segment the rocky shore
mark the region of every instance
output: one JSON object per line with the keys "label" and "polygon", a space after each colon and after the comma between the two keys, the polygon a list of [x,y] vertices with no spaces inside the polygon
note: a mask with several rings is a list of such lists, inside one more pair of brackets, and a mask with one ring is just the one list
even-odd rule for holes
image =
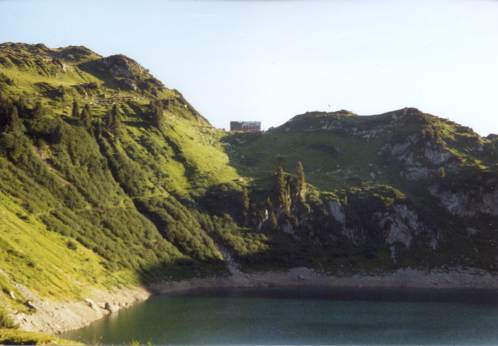
{"label": "rocky shore", "polygon": [[301,267],[285,271],[246,273],[238,272],[226,277],[207,278],[170,282],[164,282],[153,285],[148,288],[155,294],[164,294],[198,289],[223,288],[277,287],[312,287],[335,288],[422,288],[445,289],[498,289],[498,277],[478,269],[459,269],[431,271],[423,271],[411,269],[401,269],[391,273],[375,274],[366,273],[360,274],[345,274],[327,275],[308,268]]}
{"label": "rocky shore", "polygon": [[30,299],[36,310],[33,314],[20,313],[14,316],[21,329],[29,331],[41,331],[51,333],[57,333],[82,327],[109,314],[114,313],[135,303],[143,301],[152,294],[157,295],[203,289],[230,288],[287,287],[354,288],[400,288],[465,289],[498,289],[498,277],[484,271],[476,269],[466,269],[454,268],[450,270],[424,271],[409,269],[401,269],[392,273],[374,274],[365,273],[359,274],[326,275],[307,268],[302,267],[284,271],[245,273],[232,268],[231,275],[223,277],[198,278],[189,280],[161,282],[148,287],[126,288],[109,292],[96,290],[86,299],[80,301],[58,302],[37,299],[35,295],[29,296],[29,292],[24,292]]}
{"label": "rocky shore", "polygon": [[125,288],[109,291],[95,289],[90,293],[86,299],[75,301],[54,301],[40,298],[28,290],[20,288],[24,296],[27,297],[33,311],[32,313],[17,313],[12,316],[14,320],[22,330],[55,334],[69,330],[81,328],[107,315],[146,299],[150,296],[149,291],[141,287]]}

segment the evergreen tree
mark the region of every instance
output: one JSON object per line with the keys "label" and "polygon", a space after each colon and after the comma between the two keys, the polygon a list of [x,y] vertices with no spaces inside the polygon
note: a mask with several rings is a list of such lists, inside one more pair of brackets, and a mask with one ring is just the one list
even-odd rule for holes
{"label": "evergreen tree", "polygon": [[278,229],[278,220],[276,215],[274,211],[273,210],[270,212],[269,219],[269,225],[270,229],[274,231]]}
{"label": "evergreen tree", "polygon": [[15,105],[17,107],[18,113],[20,117],[25,117],[25,115],[27,112],[26,99],[22,96],[16,100]]}
{"label": "evergreen tree", "polygon": [[40,101],[37,101],[32,111],[32,117],[33,119],[37,119],[41,118],[44,114],[44,110],[42,105]]}
{"label": "evergreen tree", "polygon": [[111,111],[111,115],[113,120],[113,124],[114,130],[118,131],[121,127],[121,117],[117,104],[114,104]]}
{"label": "evergreen tree", "polygon": [[277,229],[278,227],[278,219],[275,212],[272,201],[270,197],[267,197],[267,198],[264,203],[264,208],[265,212],[263,220],[267,220],[266,221],[265,227],[270,230],[273,231]]}
{"label": "evergreen tree", "polygon": [[16,133],[21,132],[24,130],[24,126],[20,118],[19,117],[18,111],[16,106],[12,106],[8,116],[8,118],[6,126],[6,132]]}
{"label": "evergreen tree", "polygon": [[64,101],[65,96],[66,92],[64,87],[62,85],[60,86],[59,86],[57,90],[58,96],[61,101]]}
{"label": "evergreen tree", "polygon": [[276,171],[275,191],[277,204],[285,213],[289,213],[288,189],[287,183],[283,168],[279,166]]}
{"label": "evergreen tree", "polygon": [[71,116],[76,119],[80,118],[80,112],[79,105],[76,99],[74,99],[73,102],[72,107],[72,111]]}
{"label": "evergreen tree", "polygon": [[121,119],[120,115],[119,110],[116,104],[114,104],[111,110],[107,114],[105,118],[105,124],[107,128],[116,134],[118,133],[121,127]]}
{"label": "evergreen tree", "polygon": [[266,197],[268,198],[265,201],[265,207],[268,211],[269,213],[272,209],[273,211],[273,204],[270,197]]}
{"label": "evergreen tree", "polygon": [[250,200],[247,188],[243,188],[241,194],[242,194],[242,198],[241,196],[243,210],[248,210],[250,205]]}
{"label": "evergreen tree", "polygon": [[241,192],[241,196],[242,212],[244,220],[244,224],[247,224],[248,220],[249,211],[250,205],[250,200],[248,192],[249,191],[245,188],[243,188]]}
{"label": "evergreen tree", "polygon": [[151,101],[150,105],[151,109],[151,114],[152,122],[155,127],[159,129],[161,128],[161,124],[163,117],[163,109],[162,105],[160,101]]}
{"label": "evergreen tree", "polygon": [[105,127],[109,129],[111,129],[113,125],[113,120],[112,113],[109,109],[105,115],[103,121]]}
{"label": "evergreen tree", "polygon": [[80,119],[84,127],[88,129],[91,128],[92,122],[92,117],[89,105],[87,104],[85,104],[81,113]]}
{"label": "evergreen tree", "polygon": [[249,212],[249,217],[248,224],[251,225],[258,225],[260,221],[263,218],[259,218],[259,216],[260,214],[258,209],[256,203],[252,202],[250,203]]}
{"label": "evergreen tree", "polygon": [[302,201],[304,201],[305,191],[306,186],[305,179],[304,168],[300,160],[297,164],[296,177],[296,183],[297,185],[296,190],[298,198]]}

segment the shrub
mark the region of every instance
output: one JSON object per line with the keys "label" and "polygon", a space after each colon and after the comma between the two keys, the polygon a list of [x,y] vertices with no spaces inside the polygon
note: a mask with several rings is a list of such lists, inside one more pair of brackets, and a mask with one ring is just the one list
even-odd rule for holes
{"label": "shrub", "polygon": [[0,328],[16,328],[17,326],[7,313],[0,307]]}
{"label": "shrub", "polygon": [[77,245],[74,241],[70,240],[69,239],[66,243],[66,245],[69,249],[74,251],[77,250]]}

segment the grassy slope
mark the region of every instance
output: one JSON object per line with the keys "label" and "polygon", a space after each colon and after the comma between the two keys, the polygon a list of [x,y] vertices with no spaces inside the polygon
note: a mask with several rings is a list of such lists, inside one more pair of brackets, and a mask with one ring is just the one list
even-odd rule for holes
{"label": "grassy slope", "polygon": [[[65,71],[57,70],[50,61],[37,62],[38,58],[22,47],[20,52],[8,52],[23,62],[20,66],[13,63],[0,65],[0,73],[15,83],[1,83],[2,95],[16,99],[21,95],[32,109],[36,100],[43,102],[45,111],[42,119],[33,121],[25,117],[26,132],[14,144],[16,156],[0,155],[0,247],[2,251],[0,257],[0,298],[9,310],[26,310],[25,300],[14,284],[21,284],[49,299],[83,298],[90,287],[111,287],[177,275],[192,276],[199,270],[185,270],[185,261],[214,263],[221,258],[221,254],[200,224],[200,219],[206,220],[210,217],[201,215],[187,205],[194,204],[191,194],[202,194],[209,186],[237,179],[237,172],[227,165],[228,159],[218,140],[221,135],[191,108],[175,90],[161,89],[157,98],[172,101],[164,112],[165,124],[161,131],[150,125],[146,115],[151,96],[133,91],[107,88],[104,81],[78,67],[78,62],[65,61]],[[70,116],[72,100],[90,104],[95,123],[104,117],[113,101],[119,103],[123,125],[118,136],[107,132],[102,135],[91,134]],[[43,95],[36,83],[45,82],[52,88],[65,87],[64,99]],[[89,94],[80,94],[74,86],[91,82],[98,84],[97,91]],[[13,292],[16,298],[11,300],[9,292]]]}
{"label": "grassy slope", "polygon": [[77,345],[81,345],[81,343],[71,340],[62,339],[55,336],[48,335],[40,333],[17,331],[19,330],[5,329],[0,329],[0,344],[11,345]]}
{"label": "grassy slope", "polygon": [[[293,132],[277,132],[273,131],[260,135],[234,135],[228,134],[226,141],[236,146],[231,152],[231,163],[244,175],[257,178],[264,178],[272,174],[278,164],[282,164],[286,171],[293,172],[298,161],[301,161],[306,169],[306,176],[309,182],[322,189],[331,191],[346,186],[352,185],[358,181],[371,181],[370,172],[384,170],[385,163],[380,160],[376,154],[381,143],[370,143],[347,135],[331,133],[326,131],[318,132],[305,132],[297,134]],[[385,175],[378,177],[380,182],[386,181]],[[241,144],[237,145],[238,140]]]}
{"label": "grassy slope", "polygon": [[[489,141],[479,136],[470,129],[443,119],[421,113],[400,121],[399,125],[393,126],[393,113],[371,116],[356,116],[351,114],[314,112],[298,116],[280,127],[261,134],[228,133],[223,140],[228,143],[231,164],[235,166],[241,174],[258,178],[267,177],[279,163],[288,171],[294,171],[297,161],[302,161],[305,167],[308,181],[323,190],[331,191],[358,185],[364,182],[400,185],[399,175],[400,167],[399,163],[380,154],[383,148],[388,144],[393,144],[428,129],[437,135],[437,140],[465,166],[485,172],[496,163],[496,155],[492,156],[489,150],[480,152],[475,149],[477,144],[486,145]],[[367,138],[357,134],[363,131],[374,131],[379,128],[394,127],[383,136]]]}

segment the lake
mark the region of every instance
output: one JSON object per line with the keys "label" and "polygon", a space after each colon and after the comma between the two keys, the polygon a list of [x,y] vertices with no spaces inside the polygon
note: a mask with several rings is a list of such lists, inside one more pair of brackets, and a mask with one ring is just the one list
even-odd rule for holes
{"label": "lake", "polygon": [[451,344],[498,345],[498,295],[497,291],[393,290],[356,289],[352,290],[295,289],[254,289],[203,291],[184,294],[158,296],[96,322],[82,329],[65,333],[63,337],[81,340],[87,343],[114,344],[128,344],[133,340],[158,344],[240,344],[253,345],[257,344],[290,345],[347,344],[386,345],[391,344],[446,345]]}

